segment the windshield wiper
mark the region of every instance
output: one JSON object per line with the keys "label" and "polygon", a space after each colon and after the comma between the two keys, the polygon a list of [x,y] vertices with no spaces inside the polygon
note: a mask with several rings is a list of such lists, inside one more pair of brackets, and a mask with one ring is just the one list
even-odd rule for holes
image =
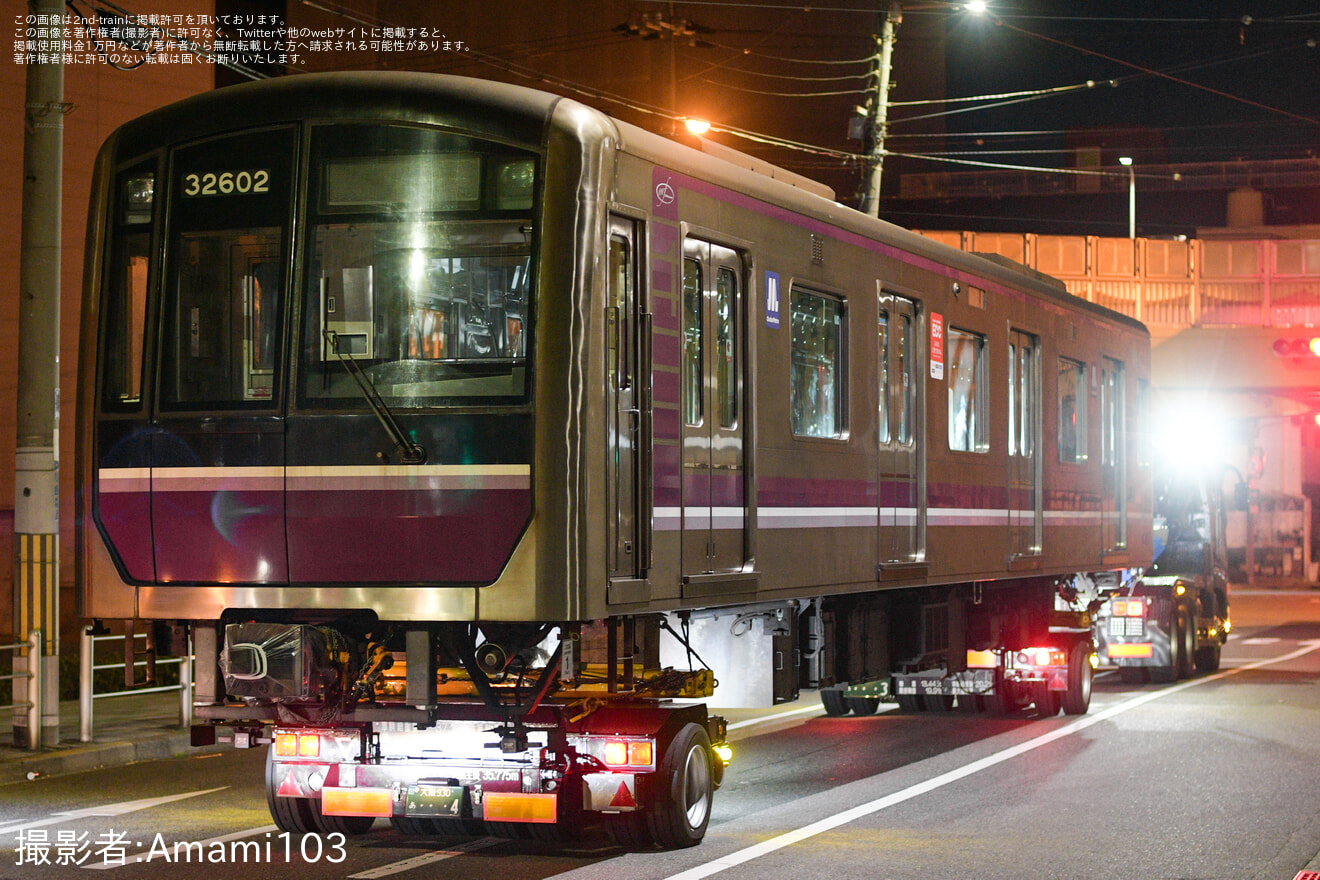
{"label": "windshield wiper", "polygon": [[358,386],[370,407],[382,426],[401,452],[403,464],[423,464],[426,460],[427,454],[424,448],[406,435],[393,414],[375,389],[374,385],[352,358],[347,356],[339,350],[338,337],[334,330],[326,329],[323,335],[331,350],[343,365],[350,376]]}

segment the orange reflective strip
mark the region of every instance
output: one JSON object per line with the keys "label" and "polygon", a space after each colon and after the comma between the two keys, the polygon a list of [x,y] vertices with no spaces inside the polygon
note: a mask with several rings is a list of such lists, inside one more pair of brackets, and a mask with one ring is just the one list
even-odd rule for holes
{"label": "orange reflective strip", "polygon": [[483,816],[486,820],[541,823],[555,823],[557,813],[557,795],[553,794],[489,792],[483,796]]}
{"label": "orange reflective strip", "polygon": [[391,817],[393,811],[392,806],[393,792],[389,789],[355,788],[351,789],[327,788],[322,791],[322,815]]}
{"label": "orange reflective strip", "polygon": [[1108,646],[1108,657],[1113,658],[1149,658],[1153,656],[1153,646],[1149,643],[1132,643],[1130,644],[1112,644]]}

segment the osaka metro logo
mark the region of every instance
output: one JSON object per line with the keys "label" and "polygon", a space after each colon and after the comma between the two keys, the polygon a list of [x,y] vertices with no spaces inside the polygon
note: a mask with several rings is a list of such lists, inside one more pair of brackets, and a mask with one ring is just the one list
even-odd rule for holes
{"label": "osaka metro logo", "polygon": [[676,196],[675,190],[669,181],[665,181],[656,185],[655,190],[655,196],[658,203],[664,205],[672,204],[675,200]]}

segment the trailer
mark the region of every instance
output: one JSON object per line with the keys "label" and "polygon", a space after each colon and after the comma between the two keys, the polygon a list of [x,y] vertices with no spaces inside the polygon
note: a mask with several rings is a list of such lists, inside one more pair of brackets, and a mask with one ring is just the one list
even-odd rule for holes
{"label": "trailer", "polygon": [[380,818],[406,834],[486,833],[538,837],[600,825],[628,848],[698,844],[730,758],[725,722],[707,706],[774,706],[818,686],[827,711],[865,713],[890,696],[914,711],[1087,711],[1095,602],[1151,557],[1150,472],[1136,452],[1138,398],[1149,381],[1149,335],[1138,322],[1070,295],[1061,283],[1002,260],[964,253],[844,207],[821,185],[708,141],[665,139],[558,95],[461,77],[379,72],[297,76],[227,88],[164,108],[119,128],[102,147],[91,199],[78,411],[78,575],[81,614],[153,632],[156,651],[196,654],[194,742],[267,749],[266,796],[275,823],[289,832],[364,833]]}

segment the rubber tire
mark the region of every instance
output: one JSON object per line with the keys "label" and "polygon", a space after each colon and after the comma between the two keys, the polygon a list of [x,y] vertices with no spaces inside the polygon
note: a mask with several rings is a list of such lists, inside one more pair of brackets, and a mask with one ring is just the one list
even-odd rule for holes
{"label": "rubber tire", "polygon": [[371,831],[377,817],[372,816],[327,816],[317,812],[313,818],[315,826],[314,830],[321,834],[342,834],[347,837],[363,835]]}
{"label": "rubber tire", "polygon": [[1033,685],[1032,689],[1034,702],[1038,716],[1044,718],[1052,718],[1058,714],[1062,705],[1062,692],[1049,690],[1048,682],[1038,682]]}
{"label": "rubber tire", "polygon": [[603,816],[605,829],[612,842],[616,845],[628,851],[650,850],[656,845],[645,814],[640,812],[609,814]]}
{"label": "rubber tire", "polygon": [[955,699],[953,695],[935,694],[926,694],[921,697],[923,707],[927,712],[938,713],[947,713],[953,711]]}
{"label": "rubber tire", "polygon": [[819,693],[822,705],[827,715],[833,717],[840,717],[848,714],[851,710],[842,690],[835,688],[822,688]]}
{"label": "rubber tire", "polygon": [[1067,690],[1063,692],[1061,704],[1064,713],[1068,715],[1082,715],[1088,712],[1092,689],[1093,671],[1090,661],[1091,651],[1090,646],[1084,642],[1078,642],[1073,645],[1068,654],[1067,679]]}
{"label": "rubber tire", "polygon": [[272,745],[268,751],[266,759],[265,784],[268,809],[275,824],[280,830],[291,833],[311,833],[318,830],[315,823],[316,805],[314,799],[295,797],[281,797],[276,794],[283,780],[275,778],[276,770]]}
{"label": "rubber tire", "polygon": [[985,703],[981,696],[973,694],[964,693],[957,696],[957,707],[962,712],[970,715],[983,713],[985,710]]}
{"label": "rubber tire", "polygon": [[896,697],[899,708],[902,713],[909,714],[917,713],[923,711],[924,707],[920,696],[916,694],[898,694]]}
{"label": "rubber tire", "polygon": [[1190,612],[1185,609],[1181,612],[1182,628],[1182,649],[1180,659],[1179,678],[1191,678],[1195,669],[1194,660],[1195,656],[1196,626],[1195,621]]}
{"label": "rubber tire", "polygon": [[1148,681],[1147,669],[1143,667],[1126,666],[1118,668],[1121,681],[1125,684],[1134,685],[1141,685]]}
{"label": "rubber tire", "polygon": [[712,765],[713,756],[708,735],[705,728],[693,722],[682,727],[668,745],[657,774],[659,794],[653,810],[648,812],[652,837],[664,849],[678,849],[698,845],[703,839],[711,816],[714,791]]}
{"label": "rubber tire", "polygon": [[860,717],[874,715],[878,710],[880,702],[879,698],[871,697],[847,697],[846,700],[847,705],[853,714]]}
{"label": "rubber tire", "polygon": [[1221,645],[1215,644],[1198,649],[1195,656],[1195,666],[1198,671],[1205,674],[1215,673],[1220,669],[1221,653]]}
{"label": "rubber tire", "polygon": [[392,826],[397,832],[406,837],[415,838],[437,836],[437,832],[427,819],[415,817],[394,816],[389,820]]}
{"label": "rubber tire", "polygon": [[1148,668],[1151,682],[1159,683],[1170,683],[1176,681],[1183,666],[1182,651],[1184,643],[1180,624],[1182,620],[1181,616],[1175,608],[1171,615],[1170,631],[1168,635],[1169,653],[1169,664],[1165,666],[1153,666]]}

